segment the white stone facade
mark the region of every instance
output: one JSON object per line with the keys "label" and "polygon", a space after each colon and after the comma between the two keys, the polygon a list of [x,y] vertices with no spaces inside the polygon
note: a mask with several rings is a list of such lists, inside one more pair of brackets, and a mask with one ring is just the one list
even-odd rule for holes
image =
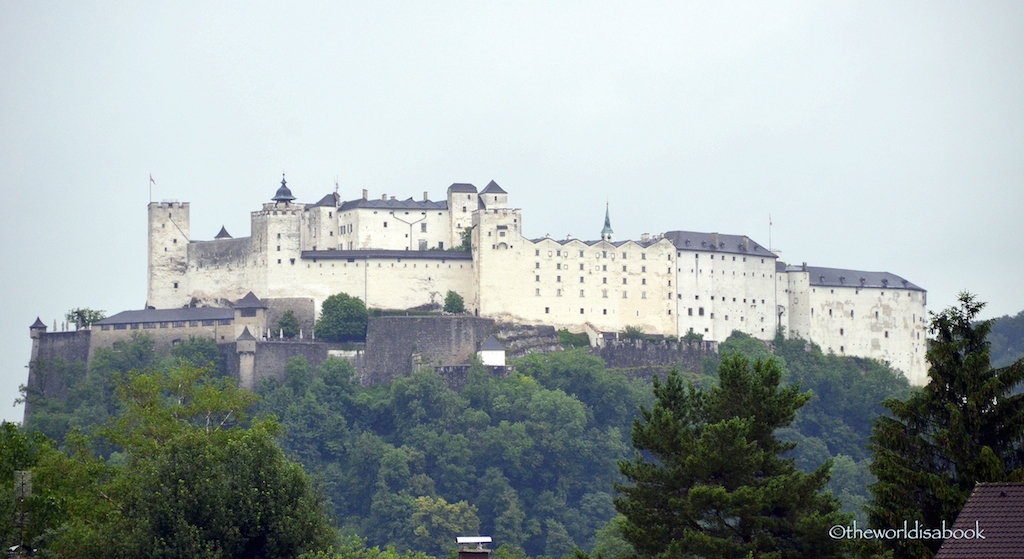
{"label": "white stone facade", "polygon": [[[252,291],[261,299],[310,297],[317,308],[326,297],[341,292],[363,299],[369,307],[400,309],[441,305],[449,289],[463,295],[468,312],[499,320],[550,325],[575,331],[620,331],[632,325],[652,334],[682,336],[692,331],[708,340],[721,341],[737,330],[767,341],[784,325],[788,336],[810,340],[835,353],[883,360],[902,370],[915,385],[927,382],[925,361],[926,291],[892,274],[782,265],[775,254],[745,236],[671,231],[638,241],[614,241],[607,220],[600,241],[528,239],[522,235],[522,211],[508,207],[507,193],[492,181],[482,192],[468,184],[451,184],[443,201],[388,198],[370,199],[365,189],[361,198],[344,202],[335,192],[312,204],[295,203],[283,181],[274,201],[251,213],[251,237],[197,242],[190,239],[188,203],[151,203],[149,207],[149,305],[159,309],[196,305],[224,306]],[[472,252],[451,252],[471,226]]]}

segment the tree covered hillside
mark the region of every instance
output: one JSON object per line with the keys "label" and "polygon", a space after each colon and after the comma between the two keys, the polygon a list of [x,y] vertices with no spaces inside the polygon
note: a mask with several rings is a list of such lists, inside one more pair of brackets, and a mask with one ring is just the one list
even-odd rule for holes
{"label": "tree covered hillside", "polygon": [[[324,499],[326,510],[341,533],[372,545],[446,556],[456,535],[486,534],[520,555],[562,557],[577,547],[609,559],[632,553],[621,536],[614,503],[616,484],[626,483],[616,464],[635,455],[630,436],[642,406],[650,410],[655,400],[650,383],[630,380],[582,350],[529,356],[514,363],[517,372],[505,378],[492,378],[482,365],[471,366],[462,392],[451,391],[441,378],[428,369],[385,385],[361,386],[349,362],[330,358],[314,370],[300,357],[289,362],[279,381],[270,378],[259,383],[250,416],[282,426],[276,437],[285,455],[301,464]],[[889,397],[905,397],[909,390],[902,376],[878,362],[825,355],[815,346],[779,339],[773,345],[783,387],[800,383],[800,391],[811,395],[790,426],[776,431],[781,440],[797,444],[787,455],[801,470],[812,473],[832,458],[833,476],[829,486],[848,512],[860,512],[870,481],[866,446],[873,418],[882,412],[881,401]],[[88,454],[124,465],[124,445],[104,434],[123,417],[127,407],[116,388],[137,377],[130,370],[159,371],[182,365],[220,369],[215,345],[209,340],[194,339],[174,348],[170,355],[156,355],[151,338],[139,336],[98,352],[86,375],[82,363],[34,363],[35,371],[53,377],[53,393],[25,393],[32,407],[24,429],[66,442],[78,431],[94,438]],[[723,356],[739,351],[754,360],[770,355],[769,345],[737,333],[721,346]],[[708,390],[718,385],[718,361],[709,357],[703,371],[682,371],[678,378]]]}
{"label": "tree covered hillside", "polygon": [[992,366],[997,368],[1009,366],[1024,357],[1024,310],[1012,317],[1008,315],[995,319],[992,323],[991,332],[988,339],[991,343],[990,353],[991,351]]}

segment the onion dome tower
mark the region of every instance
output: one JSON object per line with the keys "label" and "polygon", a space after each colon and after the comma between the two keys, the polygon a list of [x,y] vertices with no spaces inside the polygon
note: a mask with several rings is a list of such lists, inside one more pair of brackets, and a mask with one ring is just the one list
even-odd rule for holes
{"label": "onion dome tower", "polygon": [[284,202],[286,206],[292,202],[295,198],[287,186],[284,174],[282,174],[282,178],[281,185],[272,199],[275,203]]}

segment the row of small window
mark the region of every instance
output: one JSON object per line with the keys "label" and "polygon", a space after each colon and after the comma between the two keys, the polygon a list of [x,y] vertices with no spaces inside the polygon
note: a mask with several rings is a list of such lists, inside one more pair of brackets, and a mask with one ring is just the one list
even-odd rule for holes
{"label": "row of small window", "polygon": [[[545,314],[550,314],[550,307],[545,307],[544,310]],[[602,315],[607,315],[608,313],[608,309],[602,309]],[[579,310],[579,314],[585,314],[585,310],[584,308],[580,308]],[[669,310],[668,309],[668,314],[671,315],[673,311]]]}
{"label": "row of small window", "polygon": [[[557,250],[553,252],[549,250],[547,256],[563,257],[567,257],[571,254],[569,250]],[[601,254],[595,253],[595,258],[609,258],[609,251],[601,251]],[[585,250],[578,250],[578,257],[582,258],[585,257]],[[621,259],[628,259],[628,253],[626,252],[621,252]],[[541,249],[535,249],[535,256],[541,256]],[[646,260],[647,254],[645,253],[640,253],[641,260]],[[613,252],[610,258],[614,259],[615,257]],[[669,254],[669,260],[672,258]]]}
{"label": "row of small window", "polygon": [[[695,259],[699,259],[700,253],[694,253]],[[726,260],[726,256],[721,254],[720,259],[724,261]],[[715,255],[711,254],[709,258],[714,261]],[[761,258],[759,262],[763,264],[765,262],[764,258]],[[747,261],[747,257],[741,257],[743,262]],[[731,256],[732,261],[736,261],[736,256]],[[678,253],[678,257],[682,257],[682,252]]]}
{"label": "row of small window", "polygon": [[[845,335],[845,330],[844,328],[840,328],[839,333],[840,337]],[[889,331],[884,331],[884,336],[885,338],[889,338]],[[920,333],[917,333],[917,339],[920,339]]]}
{"label": "row of small window", "polygon": [[[535,275],[535,282],[541,282],[541,275]],[[608,284],[608,277],[602,277],[602,284]],[[628,278],[622,278],[622,285],[628,285]],[[585,283],[585,277],[580,275],[579,279],[579,283]],[[556,282],[561,283],[562,281],[562,276],[558,275],[556,278]],[[641,278],[641,285],[647,285],[646,278]],[[671,287],[671,280],[668,281],[668,286]]]}
{"label": "row of small window", "polygon": [[[720,296],[718,300],[724,301],[728,300],[724,296]],[[758,303],[756,299],[751,298],[750,303],[754,304]],[[743,304],[748,302],[748,298],[743,298],[742,300]],[[715,301],[715,295],[710,296],[710,300]],[[700,296],[695,294],[695,300],[699,300]],[[737,302],[737,298],[733,297],[731,302]],[[765,304],[765,300],[761,298],[761,304]],[[681,299],[681,294],[677,297]]]}
{"label": "row of small window", "polygon": [[[705,316],[705,308],[701,307],[697,309],[698,313],[697,312],[698,316]],[[688,308],[688,316],[694,316],[694,308]],[[715,313],[709,313],[711,319],[715,319]],[[729,320],[729,315],[724,315],[724,320],[727,321]],[[745,317],[741,316],[739,320],[742,322],[745,321]],[[761,320],[763,323],[764,319],[762,316]]]}
{"label": "row of small window", "polygon": [[103,331],[114,330],[124,330],[129,329],[136,330],[142,328],[142,329],[173,328],[206,326],[223,325],[232,325],[232,319],[217,319],[215,320],[187,321],[153,322],[139,323],[109,324],[100,326]]}
{"label": "row of small window", "polygon": [[[555,296],[560,298],[563,294],[562,289],[556,289]],[[602,298],[608,298],[608,290],[601,290]],[[647,299],[647,292],[642,290],[641,295],[641,299]],[[585,297],[585,290],[580,289],[579,292],[579,297]],[[537,288],[535,291],[535,296],[541,296],[541,289]],[[623,290],[622,294],[622,298],[628,298],[628,292]]]}
{"label": "row of small window", "polygon": [[[564,264],[564,269],[562,263],[556,263],[556,270],[563,270],[561,269],[569,270],[568,264]],[[599,270],[595,266],[595,271],[599,271],[607,272],[608,270],[607,265],[601,265]],[[628,268],[626,265],[622,265],[622,273],[628,273]],[[541,262],[535,262],[535,269],[541,269]],[[581,263],[579,265],[579,270],[581,271],[585,270],[585,264]],[[641,266],[641,273],[647,273],[646,266]]]}
{"label": "row of small window", "polygon": [[[833,309],[828,309],[828,317],[833,317]],[[875,310],[874,317],[876,320],[879,319],[879,312]],[[850,318],[854,318],[854,310],[850,310],[849,315]],[[811,308],[810,312],[810,316],[814,318],[814,308]],[[914,316],[914,320],[916,323],[916,313]],[[842,315],[845,316],[845,313]]]}

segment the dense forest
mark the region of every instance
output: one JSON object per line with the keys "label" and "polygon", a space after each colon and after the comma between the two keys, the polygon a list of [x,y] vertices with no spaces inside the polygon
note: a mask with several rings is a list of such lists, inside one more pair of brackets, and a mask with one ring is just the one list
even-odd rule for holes
{"label": "dense forest", "polygon": [[[617,530],[614,486],[624,481],[616,464],[634,455],[630,437],[634,419],[654,402],[650,382],[629,379],[579,349],[550,354],[536,354],[514,362],[515,374],[495,379],[480,365],[471,367],[462,392],[451,391],[440,377],[427,369],[385,385],[360,386],[348,361],[330,359],[314,370],[301,357],[289,361],[280,382],[270,378],[259,384],[250,416],[281,425],[277,440],[286,455],[300,463],[325,501],[327,512],[341,533],[372,546],[392,546],[399,552],[412,550],[445,557],[455,534],[484,533],[518,555],[561,557],[578,548],[610,559],[630,552]],[[842,501],[843,510],[862,517],[867,498],[869,454],[866,447],[874,418],[883,412],[884,398],[904,398],[911,391],[902,375],[878,362],[826,354],[811,343],[777,338],[771,346],[737,332],[721,345],[721,356],[737,352],[755,360],[774,356],[783,370],[783,382],[812,395],[791,426],[779,430],[778,437],[798,444],[790,454],[799,468],[809,473],[832,459],[832,478],[827,487]],[[141,336],[97,352],[87,376],[81,363],[36,363],[38,375],[53,375],[62,398],[27,393],[32,408],[24,429],[59,441],[92,436],[92,451],[113,464],[123,464],[124,448],[110,439],[108,426],[124,412],[125,404],[116,393],[133,371],[167,371],[180,364],[222,370],[214,343],[196,338],[173,348],[168,356],[157,355],[151,339]],[[707,358],[701,371],[683,371],[683,377],[697,386],[711,387],[717,382],[718,358]]]}
{"label": "dense forest", "polygon": [[988,338],[991,344],[991,358],[993,367],[1007,367],[1024,357],[1024,310],[1014,316],[1005,316],[994,319],[991,332]]}

